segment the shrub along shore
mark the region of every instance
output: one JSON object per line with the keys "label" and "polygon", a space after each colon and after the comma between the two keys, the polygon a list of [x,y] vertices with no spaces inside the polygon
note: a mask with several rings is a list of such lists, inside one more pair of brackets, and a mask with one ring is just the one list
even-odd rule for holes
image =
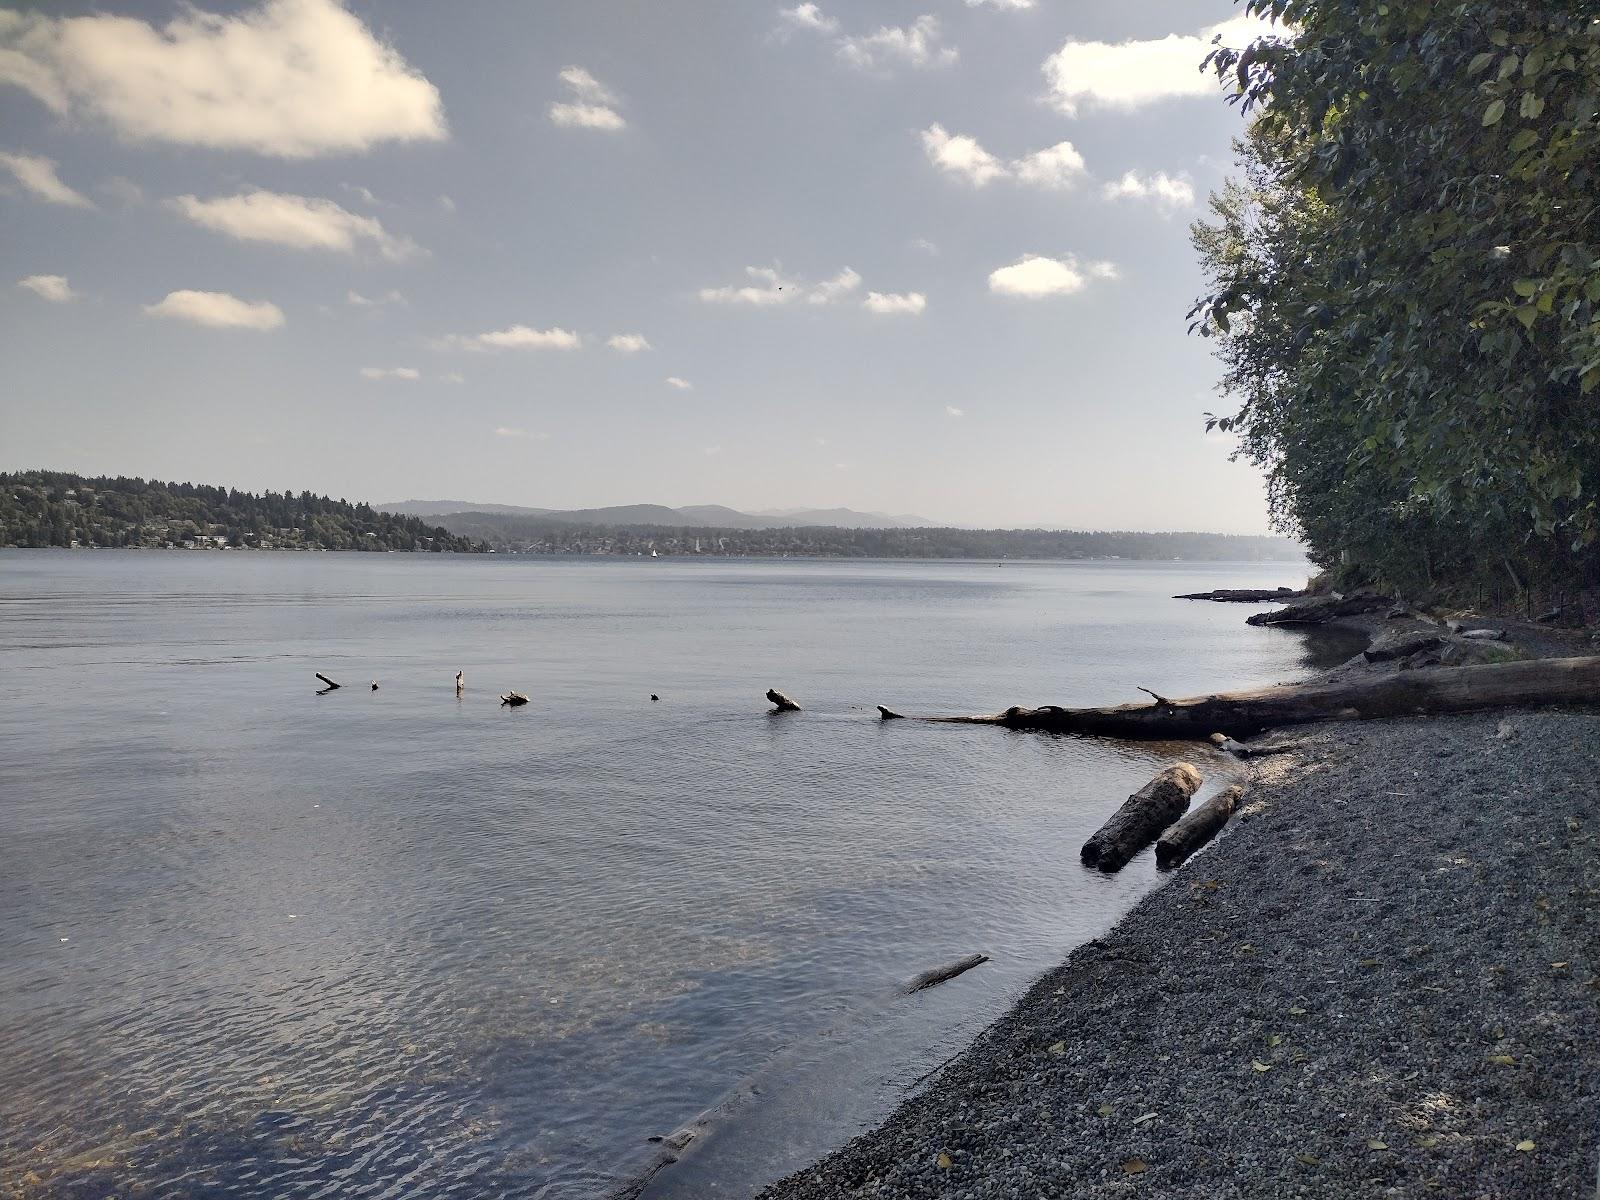
{"label": "shrub along shore", "polygon": [[[1600,801],[1592,782],[1600,751],[1600,711],[1505,711],[1322,724],[1296,731],[1296,752],[1250,762],[1234,827],[1102,938],[1084,945],[877,1129],[763,1193],[772,1200],[901,1197],[1446,1195],[1469,1196],[1578,1195],[1595,1184],[1600,1070],[1589,1043],[1600,1017]],[[1593,652],[1584,634],[1511,629],[1507,635],[1522,653],[1555,656]],[[1346,665],[1339,673],[1402,669],[1392,661]]]}

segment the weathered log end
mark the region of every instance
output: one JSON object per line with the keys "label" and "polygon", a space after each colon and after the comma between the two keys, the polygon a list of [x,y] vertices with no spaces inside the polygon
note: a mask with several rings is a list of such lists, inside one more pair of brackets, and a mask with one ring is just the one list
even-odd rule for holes
{"label": "weathered log end", "polygon": [[982,953],[969,955],[938,967],[923,972],[908,980],[901,990],[902,994],[911,994],[939,984],[955,977],[989,960],[988,956]]}
{"label": "weathered log end", "polygon": [[1108,873],[1117,871],[1185,813],[1192,797],[1202,783],[1200,771],[1189,763],[1178,763],[1163,770],[1124,803],[1121,807],[1083,846],[1080,855],[1083,864]]}
{"label": "weathered log end", "polygon": [[1179,865],[1218,834],[1231,818],[1243,793],[1242,786],[1232,785],[1211,798],[1168,828],[1157,841],[1155,853],[1158,869],[1168,869]]}
{"label": "weathered log end", "polygon": [[882,705],[877,706],[880,713],[880,718],[885,721],[889,720],[904,719],[903,715],[888,708]]}
{"label": "weathered log end", "polygon": [[766,693],[766,699],[775,706],[775,711],[801,711],[800,706],[790,698],[776,689],[769,689]]}
{"label": "weathered log end", "polygon": [[326,685],[326,690],[330,691],[339,689],[341,685],[319,672],[314,672],[315,678],[319,680]]}

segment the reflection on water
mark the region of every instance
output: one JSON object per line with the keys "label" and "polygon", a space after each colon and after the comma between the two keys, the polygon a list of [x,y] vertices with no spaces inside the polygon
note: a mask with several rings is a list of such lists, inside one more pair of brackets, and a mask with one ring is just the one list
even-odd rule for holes
{"label": "reflection on water", "polygon": [[[777,1056],[872,1019],[910,1028],[925,1009],[885,1006],[896,980],[975,948],[995,958],[950,992],[968,1016],[989,1011],[1067,948],[1101,929],[1156,880],[1145,860],[1112,879],[1078,869],[1076,845],[1165,755],[1164,749],[873,719],[875,702],[915,711],[988,711],[1016,703],[1106,702],[1292,677],[1308,666],[1301,637],[1242,625],[1249,608],[1168,601],[1180,589],[1299,583],[1282,568],[1257,565],[717,562],[562,562],[391,556],[6,552],[0,559],[0,988],[0,1194],[213,1196],[600,1195],[652,1160],[648,1136],[674,1129]],[[772,719],[760,697],[772,685],[796,695],[806,711]],[[534,697],[526,709],[501,709],[494,694],[515,687]],[[315,669],[348,685],[316,697]]]}

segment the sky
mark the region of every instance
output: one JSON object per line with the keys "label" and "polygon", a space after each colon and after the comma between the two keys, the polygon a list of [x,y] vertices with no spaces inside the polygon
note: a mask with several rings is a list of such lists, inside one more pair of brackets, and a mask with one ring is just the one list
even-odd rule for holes
{"label": "sky", "polygon": [[1203,285],[1187,231],[1226,176],[1241,118],[1197,67],[1216,31],[1235,44],[1256,29],[1230,0],[855,0],[851,3],[339,0],[106,0],[17,6],[0,6],[0,469],[44,468],[325,493],[354,500],[454,499],[560,508],[632,503],[723,504],[746,509],[849,506],[969,525],[1266,532],[1260,476],[1203,427],[1220,369],[1184,316]]}

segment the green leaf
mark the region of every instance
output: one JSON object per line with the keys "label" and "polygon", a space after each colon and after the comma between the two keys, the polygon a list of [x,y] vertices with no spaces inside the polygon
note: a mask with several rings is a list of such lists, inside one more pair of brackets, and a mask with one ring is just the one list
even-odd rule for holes
{"label": "green leaf", "polygon": [[1483,127],[1490,127],[1499,123],[1503,116],[1506,108],[1506,101],[1502,98],[1497,98],[1490,103],[1483,114],[1482,123]]}
{"label": "green leaf", "polygon": [[1535,119],[1542,114],[1545,106],[1545,100],[1531,91],[1525,91],[1522,95],[1519,107],[1519,114],[1526,119]]}
{"label": "green leaf", "polygon": [[1494,52],[1483,52],[1476,55],[1469,64],[1468,71],[1469,76],[1474,76],[1480,74],[1494,62],[1497,56]]}
{"label": "green leaf", "polygon": [[1513,290],[1517,295],[1525,298],[1532,297],[1538,289],[1538,280],[1524,278],[1514,281]]}
{"label": "green leaf", "polygon": [[1522,129],[1512,139],[1509,146],[1512,153],[1521,153],[1527,150],[1539,142],[1539,135],[1534,129]]}

